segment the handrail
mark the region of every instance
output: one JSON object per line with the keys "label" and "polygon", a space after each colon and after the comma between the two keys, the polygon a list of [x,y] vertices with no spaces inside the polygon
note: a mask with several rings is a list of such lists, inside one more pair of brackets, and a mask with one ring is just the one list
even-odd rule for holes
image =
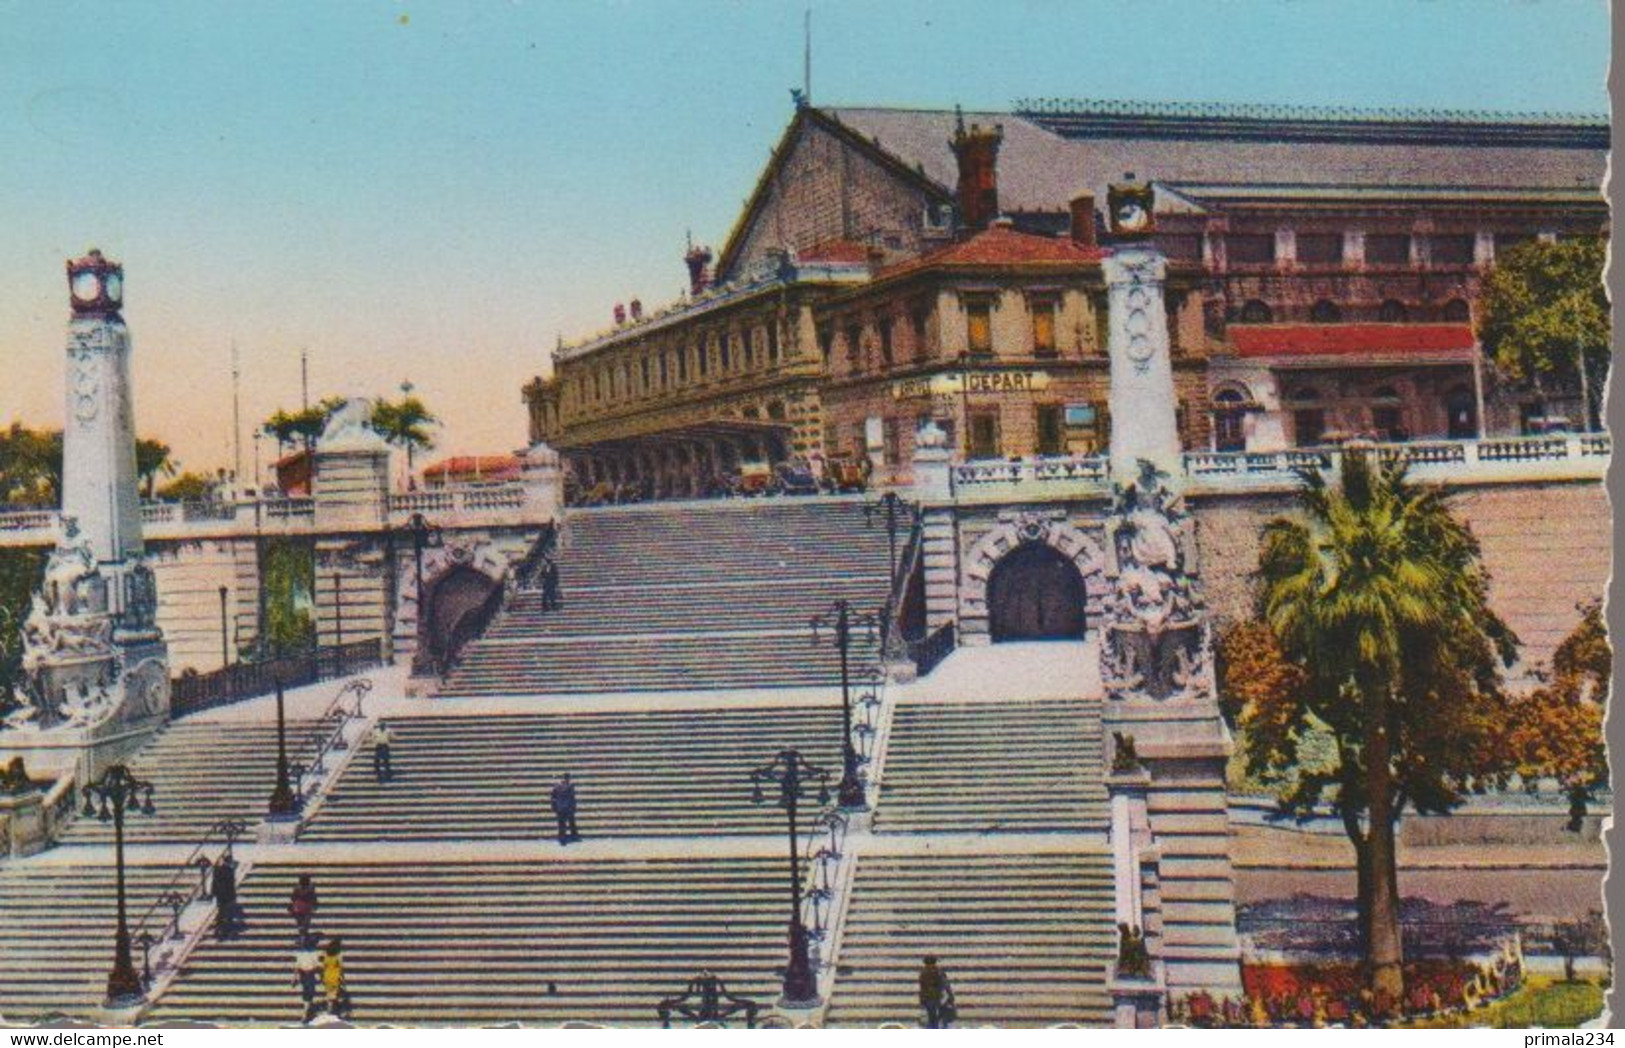
{"label": "handrail", "polygon": [[888,656],[900,654],[905,650],[906,638],[902,636],[901,613],[905,603],[909,582],[923,555],[923,514],[917,508],[902,554],[899,558],[896,573],[891,579],[883,621],[885,625],[883,648]]}
{"label": "handrail", "polygon": [[[209,860],[203,853],[218,833],[226,839],[222,854],[229,854],[236,840],[247,831],[247,823],[242,820],[228,818],[217,821],[197,843],[184,861],[178,866],[174,875],[139,919],[132,937],[137,937],[146,930],[153,915],[161,906],[168,906],[173,912],[154,941],[163,941],[177,931],[182,911],[201,895],[205,895],[207,869],[211,869],[219,859]],[[194,877],[198,880],[185,893],[178,890],[182,877]],[[178,907],[171,904],[176,897],[184,900]],[[200,876],[197,867],[206,866]]]}
{"label": "handrail", "polygon": [[[307,773],[324,769],[323,760],[331,752],[344,748],[343,735],[350,721],[364,717],[362,710],[363,703],[373,686],[370,678],[359,678],[344,685],[318,720],[314,729],[307,737],[307,742],[316,743],[315,750],[297,778],[299,782],[299,797],[303,799],[303,777]],[[355,697],[355,707],[352,712],[344,708],[345,700],[353,693]],[[330,724],[330,728],[323,730],[323,726]]]}

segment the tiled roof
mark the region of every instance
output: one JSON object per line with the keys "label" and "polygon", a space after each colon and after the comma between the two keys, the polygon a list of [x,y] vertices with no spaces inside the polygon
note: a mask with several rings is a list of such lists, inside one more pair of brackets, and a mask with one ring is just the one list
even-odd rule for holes
{"label": "tiled roof", "polygon": [[880,271],[878,279],[889,280],[907,273],[938,267],[974,267],[1000,265],[1089,265],[1098,263],[1105,253],[1101,248],[1079,245],[1068,237],[1052,237],[1021,232],[1002,224],[997,224],[971,237]]}
{"label": "tiled roof", "polygon": [[[1073,197],[1087,190],[1103,202],[1106,186],[1132,172],[1137,179],[1179,186],[1188,183],[1299,186],[1383,187],[1518,190],[1580,189],[1588,191],[1599,201],[1607,153],[1605,148],[1510,144],[1502,138],[1473,139],[1473,144],[1351,140],[1319,141],[1219,135],[1192,138],[1177,128],[1143,120],[1106,133],[1063,134],[1022,113],[966,112],[964,122],[1003,126],[1003,142],[998,159],[999,199],[1003,211],[1064,211]],[[825,107],[821,111],[949,192],[957,183],[957,166],[948,144],[957,122],[952,110]]]}
{"label": "tiled roof", "polygon": [[493,476],[509,473],[517,473],[521,466],[519,459],[512,455],[491,455],[487,456],[456,456],[438,461],[424,468],[423,473],[425,477],[445,475],[472,475]]}
{"label": "tiled roof", "polygon": [[1232,324],[1228,330],[1228,339],[1241,357],[1312,357],[1379,354],[1434,353],[1445,351],[1472,351],[1476,344],[1473,328],[1466,324],[1419,324],[1350,323],[1346,324]]}

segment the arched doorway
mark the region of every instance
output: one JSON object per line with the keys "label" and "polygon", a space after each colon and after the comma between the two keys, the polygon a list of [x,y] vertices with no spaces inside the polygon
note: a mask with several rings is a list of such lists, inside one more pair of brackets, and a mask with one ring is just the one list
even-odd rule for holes
{"label": "arched doorway", "polygon": [[426,611],[419,624],[419,658],[441,673],[457,659],[465,645],[480,634],[501,603],[502,584],[476,568],[466,565],[457,565],[426,586]]}
{"label": "arched doorway", "polygon": [[1085,589],[1083,577],[1069,559],[1045,543],[1028,542],[1013,550],[995,565],[988,579],[987,602],[991,638],[995,643],[1014,640],[1081,639],[1085,636]]}

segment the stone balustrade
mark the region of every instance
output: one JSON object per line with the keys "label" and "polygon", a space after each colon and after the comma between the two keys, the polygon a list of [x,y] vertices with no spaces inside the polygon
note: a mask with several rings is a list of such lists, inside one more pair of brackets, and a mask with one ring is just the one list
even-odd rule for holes
{"label": "stone balustrade", "polygon": [[[308,497],[229,501],[152,501],[141,504],[144,537],[155,541],[237,537],[316,533],[316,500]],[[524,483],[477,485],[388,495],[386,508],[389,527],[404,526],[416,512],[423,514],[433,526],[446,527],[522,522],[527,507]],[[0,546],[48,546],[56,541],[60,515],[52,508],[0,511]]]}

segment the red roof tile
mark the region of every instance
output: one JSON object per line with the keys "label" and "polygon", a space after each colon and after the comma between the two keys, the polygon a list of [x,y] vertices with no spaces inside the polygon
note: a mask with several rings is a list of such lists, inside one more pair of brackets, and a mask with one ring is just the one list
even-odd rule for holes
{"label": "red roof tile", "polygon": [[1420,324],[1349,323],[1345,324],[1303,324],[1231,325],[1228,330],[1229,339],[1241,357],[1337,356],[1382,353],[1423,353],[1473,349],[1476,343],[1472,327],[1466,324]]}
{"label": "red roof tile", "polygon": [[1097,246],[1082,246],[1067,237],[1054,237],[1020,232],[1007,226],[995,225],[967,239],[928,253],[882,271],[881,278],[888,278],[908,272],[942,266],[978,266],[1032,264],[1097,264],[1106,252]]}
{"label": "red roof tile", "polygon": [[512,455],[491,455],[489,456],[456,456],[435,462],[423,470],[424,476],[479,474],[487,476],[519,471],[520,465],[518,458]]}

